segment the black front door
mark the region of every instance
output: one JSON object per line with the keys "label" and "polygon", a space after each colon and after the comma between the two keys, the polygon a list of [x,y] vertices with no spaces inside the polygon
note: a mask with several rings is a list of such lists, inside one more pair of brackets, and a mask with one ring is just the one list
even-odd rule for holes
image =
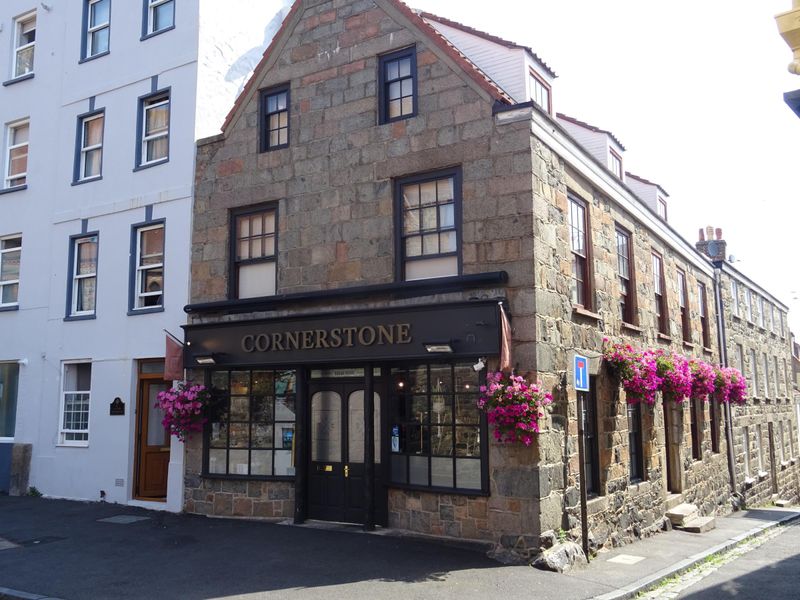
{"label": "black front door", "polygon": [[[364,383],[351,383],[335,382],[329,383],[313,382],[310,388],[310,427],[311,439],[309,477],[309,518],[354,523],[363,523],[366,515],[366,490],[364,454],[365,442],[364,425],[365,407]],[[380,462],[380,398],[376,392],[374,402],[375,461]]]}

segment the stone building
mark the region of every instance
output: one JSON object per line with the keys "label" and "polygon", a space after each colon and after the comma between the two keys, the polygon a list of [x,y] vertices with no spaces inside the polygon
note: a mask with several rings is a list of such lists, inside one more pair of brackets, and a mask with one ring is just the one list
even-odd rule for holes
{"label": "stone building", "polygon": [[[415,13],[396,0],[297,0],[225,123],[222,134],[198,143],[186,367],[212,389],[216,403],[204,436],[186,443],[185,510],[202,514],[347,521],[492,542],[533,553],[560,528],[580,537],[581,471],[585,475],[590,546],[626,543],[666,527],[668,509],[686,502],[707,516],[729,511],[730,479],[726,458],[725,413],[715,404],[657,402],[654,407],[630,406],[600,358],[604,338],[719,361],[713,265],[626,185],[621,146],[607,131],[620,163],[599,159],[553,116],[552,71],[531,50],[439,17]],[[498,367],[503,313],[511,319],[511,350],[516,371],[542,383],[554,396],[553,411],[531,447],[497,444],[475,402],[487,369]],[[581,428],[572,366],[576,355],[589,357],[591,392],[581,392]],[[587,451],[579,455],[579,432]],[[571,127],[591,127],[573,118]]]}
{"label": "stone building", "polygon": [[735,467],[735,488],[743,502],[749,505],[763,504],[775,500],[796,502],[800,497],[800,468],[797,464],[798,448],[798,416],[794,397],[792,343],[787,321],[788,307],[726,260],[726,246],[721,230],[708,227],[705,232],[701,230],[697,248],[713,261],[718,281],[718,302],[721,306],[720,333],[723,339],[722,358],[725,364],[738,368],[747,377],[749,402],[744,406],[733,407],[733,463]]}

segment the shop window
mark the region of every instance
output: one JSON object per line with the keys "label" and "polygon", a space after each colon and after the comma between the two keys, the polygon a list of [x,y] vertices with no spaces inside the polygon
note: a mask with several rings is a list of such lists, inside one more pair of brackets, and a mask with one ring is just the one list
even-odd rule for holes
{"label": "shop window", "polygon": [[262,117],[261,124],[261,152],[288,147],[289,143],[289,85],[261,92]]}
{"label": "shop window", "polygon": [[401,263],[397,268],[401,279],[407,281],[460,275],[461,172],[459,168],[430,174],[399,179],[396,188],[398,224],[397,229],[398,248],[397,253]]}
{"label": "shop window", "polygon": [[233,262],[231,268],[231,297],[242,299],[269,296],[276,294],[276,285],[277,269],[276,265],[277,251],[277,211],[274,207],[246,208],[232,214]]}
{"label": "shop window", "polygon": [[570,194],[569,199],[569,224],[572,267],[571,290],[571,299],[574,305],[578,305],[590,310],[592,306],[592,288],[589,267],[589,243],[587,206],[584,201]]}
{"label": "shop window", "polygon": [[635,403],[633,404],[627,404],[629,455],[629,474],[631,482],[641,481],[645,479],[644,453],[643,453],[642,430],[641,403]]}
{"label": "shop window", "polygon": [[417,113],[416,48],[412,47],[379,57],[379,83],[380,123],[386,123],[411,117]]}
{"label": "shop window", "polygon": [[395,485],[479,492],[487,492],[487,447],[485,418],[477,407],[480,379],[470,364],[434,364],[391,370],[390,429],[391,480]]}
{"label": "shop window", "polygon": [[210,374],[212,401],[209,420],[206,430],[205,474],[246,478],[294,477],[295,472],[295,447],[294,443],[296,386],[296,373],[290,370],[229,371],[217,370]]}
{"label": "shop window", "polygon": [[577,391],[582,401],[582,418],[584,450],[583,465],[587,494],[591,496],[601,494],[598,424],[598,413],[595,377],[590,377],[590,392]]}
{"label": "shop window", "polygon": [[620,285],[619,294],[620,317],[623,322],[631,324],[635,324],[635,288],[633,274],[633,264],[632,255],[631,234],[617,225],[616,232],[617,258],[618,260],[618,274]]}
{"label": "shop window", "polygon": [[13,439],[15,434],[16,409],[19,374],[19,365],[15,362],[8,363],[0,363],[0,440],[7,439]]}
{"label": "shop window", "polygon": [[64,445],[87,446],[89,441],[89,414],[91,390],[91,380],[92,364],[88,362],[63,364],[61,415],[61,425],[59,435],[59,444]]}

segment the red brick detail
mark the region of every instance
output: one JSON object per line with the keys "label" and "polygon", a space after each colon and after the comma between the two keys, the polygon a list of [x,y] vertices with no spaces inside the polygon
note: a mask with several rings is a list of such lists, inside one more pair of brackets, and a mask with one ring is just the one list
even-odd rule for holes
{"label": "red brick detail", "polygon": [[353,73],[364,69],[366,65],[366,61],[362,59],[354,62],[343,65],[339,68],[341,75],[348,75]]}
{"label": "red brick detail", "polygon": [[428,50],[425,50],[417,53],[417,63],[418,67],[432,64],[436,63],[438,59],[434,53]]}
{"label": "red brick detail", "polygon": [[302,78],[301,85],[304,86],[310,85],[336,77],[338,73],[338,69],[335,67],[334,67],[308,75]]}
{"label": "red brick detail", "polygon": [[235,174],[241,173],[243,170],[243,159],[239,158],[234,158],[220,163],[217,167],[217,177],[226,177]]}
{"label": "red brick detail", "polygon": [[317,43],[310,43],[295,47],[291,51],[291,57],[292,61],[305,61],[317,55],[319,49]]}
{"label": "red brick detail", "polygon": [[301,100],[299,105],[299,109],[301,113],[306,113],[310,111],[311,103],[310,104],[310,99],[305,99]]}
{"label": "red brick detail", "polygon": [[396,139],[402,137],[406,135],[406,121],[398,121],[392,124],[392,136]]}
{"label": "red brick detail", "polygon": [[341,47],[349,47],[354,45],[359,42],[369,39],[376,36],[380,33],[380,25],[377,23],[369,23],[357,29],[346,31],[339,36],[339,43]]}

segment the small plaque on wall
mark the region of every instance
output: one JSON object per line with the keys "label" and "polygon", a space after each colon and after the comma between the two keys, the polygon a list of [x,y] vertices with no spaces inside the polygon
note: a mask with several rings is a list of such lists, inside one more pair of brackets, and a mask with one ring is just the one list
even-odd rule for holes
{"label": "small plaque on wall", "polygon": [[110,416],[121,416],[125,415],[125,403],[117,396],[110,404]]}

